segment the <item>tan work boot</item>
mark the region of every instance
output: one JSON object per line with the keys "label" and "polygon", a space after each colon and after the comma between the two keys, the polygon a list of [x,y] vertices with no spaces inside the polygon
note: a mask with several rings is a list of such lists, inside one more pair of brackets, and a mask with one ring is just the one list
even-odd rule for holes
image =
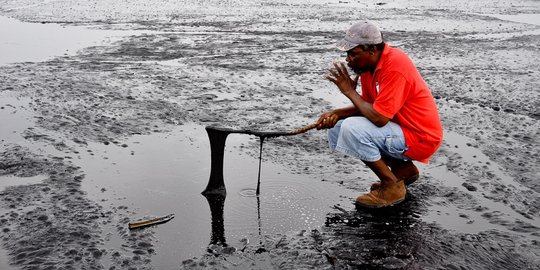
{"label": "tan work boot", "polygon": [[[400,166],[397,166],[391,167],[391,170],[394,174],[398,180],[403,180],[405,184],[407,186],[415,182],[419,177],[419,171],[415,165],[411,162],[410,163],[406,163]],[[371,191],[375,190],[379,188],[381,184],[380,182],[376,182],[371,185]]]}
{"label": "tan work boot", "polygon": [[406,191],[405,185],[404,181],[397,181],[399,182],[388,184],[384,184],[380,185],[377,189],[370,192],[366,194],[359,196],[356,200],[356,204],[363,207],[374,208],[378,208],[390,206],[395,205],[401,203],[405,199]]}

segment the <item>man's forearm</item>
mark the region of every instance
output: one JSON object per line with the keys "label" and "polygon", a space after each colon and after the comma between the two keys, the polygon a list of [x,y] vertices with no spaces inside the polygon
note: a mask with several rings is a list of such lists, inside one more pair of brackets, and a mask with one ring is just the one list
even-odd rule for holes
{"label": "man's forearm", "polygon": [[362,116],[362,115],[358,109],[353,105],[351,105],[346,107],[335,109],[334,111],[339,117],[340,120],[343,119],[353,116]]}
{"label": "man's forearm", "polygon": [[374,124],[379,127],[386,125],[390,119],[384,116],[379,113],[373,108],[373,104],[367,102],[363,100],[361,96],[357,94],[349,97],[349,98],[353,104],[352,108],[355,108],[359,115],[363,116],[370,120]]}

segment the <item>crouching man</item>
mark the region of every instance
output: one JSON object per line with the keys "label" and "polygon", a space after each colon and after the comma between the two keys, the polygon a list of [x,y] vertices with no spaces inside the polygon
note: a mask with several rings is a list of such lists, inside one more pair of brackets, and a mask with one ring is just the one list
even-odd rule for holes
{"label": "crouching man", "polygon": [[[318,119],[318,129],[328,129],[328,139],[330,148],[362,160],[376,175],[380,181],[372,184],[370,193],[359,196],[356,200],[357,205],[365,207],[378,208],[397,204],[405,200],[406,186],[418,180],[419,172],[412,160],[426,163],[442,143],[443,131],[436,105],[431,92],[411,60],[404,52],[385,43],[377,26],[367,20],[352,25],[343,39],[337,42],[338,49],[347,53],[346,60],[348,66],[356,75],[351,78],[344,63],[334,63],[326,78],[337,86],[341,93],[351,101],[351,106],[332,110],[324,113]],[[361,86],[361,93],[356,92],[357,86]]]}

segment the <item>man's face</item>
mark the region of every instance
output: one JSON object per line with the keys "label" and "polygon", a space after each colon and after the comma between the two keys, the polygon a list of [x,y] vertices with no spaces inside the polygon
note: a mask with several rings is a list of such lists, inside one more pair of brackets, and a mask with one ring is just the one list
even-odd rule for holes
{"label": "man's face", "polygon": [[363,51],[361,47],[356,47],[346,52],[348,53],[347,54],[346,60],[348,64],[348,65],[356,74],[360,74],[364,72],[369,71],[371,66],[372,66],[372,61],[371,56],[368,51]]}

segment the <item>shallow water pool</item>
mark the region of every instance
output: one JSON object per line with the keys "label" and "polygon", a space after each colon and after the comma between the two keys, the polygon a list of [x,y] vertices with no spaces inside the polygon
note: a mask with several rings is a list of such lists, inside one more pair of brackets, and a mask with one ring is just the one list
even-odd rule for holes
{"label": "shallow water pool", "polygon": [[[105,145],[89,145],[90,152],[81,153],[79,161],[75,161],[86,174],[82,189],[88,193],[90,198],[110,207],[127,207],[132,214],[130,220],[175,214],[175,218],[169,222],[149,229],[155,231],[156,253],[153,257],[156,269],[167,269],[179,265],[182,260],[203,254],[209,244],[221,242],[240,249],[246,239],[252,243],[264,243],[264,235],[318,228],[324,225],[325,218],[334,204],[350,205],[356,193],[333,184],[312,179],[308,176],[289,174],[287,169],[264,160],[264,151],[261,175],[261,196],[255,196],[258,170],[258,158],[249,156],[239,149],[256,145],[248,141],[258,139],[252,135],[232,134],[227,138],[224,161],[224,176],[227,193],[224,201],[214,197],[208,199],[200,194],[206,186],[210,173],[210,149],[207,135],[203,126],[187,124],[170,133],[131,137],[127,142]],[[113,236],[105,244],[105,248],[116,247],[121,244],[118,238]],[[112,227],[103,234],[117,234]]]}

